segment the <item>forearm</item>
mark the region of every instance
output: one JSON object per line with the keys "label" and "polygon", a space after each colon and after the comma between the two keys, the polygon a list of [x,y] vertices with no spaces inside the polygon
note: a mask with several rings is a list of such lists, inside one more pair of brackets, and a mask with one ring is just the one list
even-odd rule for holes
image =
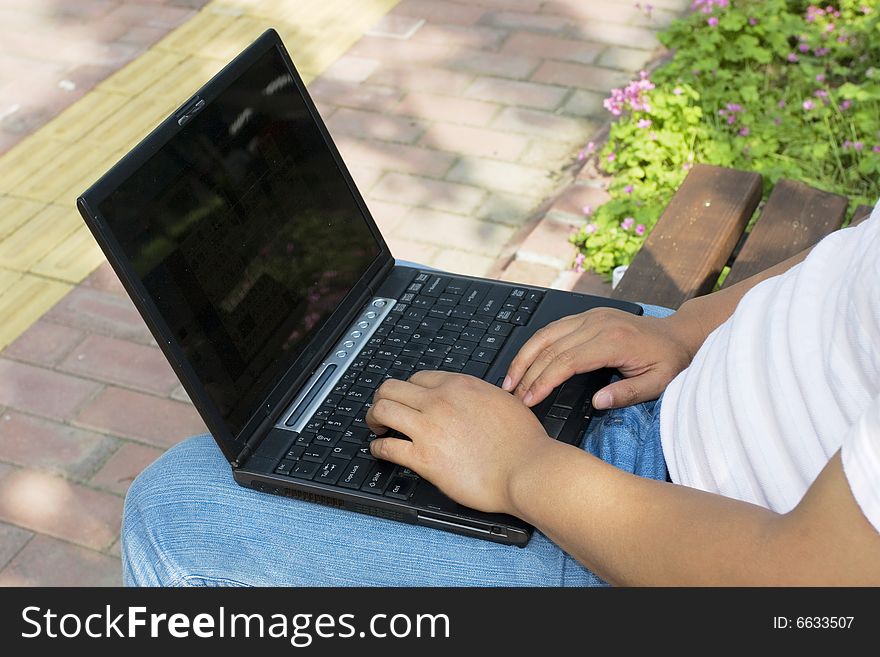
{"label": "forearm", "polygon": [[741,585],[772,582],[785,571],[783,551],[775,548],[781,516],[760,507],[677,485],[641,478],[624,472],[580,450],[555,442],[548,444],[538,457],[512,479],[510,495],[517,515],[534,525],[588,568],[607,581],[619,585],[699,585],[718,584]]}
{"label": "forearm", "polygon": [[684,303],[670,319],[687,338],[695,352],[709,334],[730,317],[743,296],[754,287],[766,279],[782,274],[805,259],[811,249],[806,250],[764,271],[727,288],[708,295],[694,298]]}

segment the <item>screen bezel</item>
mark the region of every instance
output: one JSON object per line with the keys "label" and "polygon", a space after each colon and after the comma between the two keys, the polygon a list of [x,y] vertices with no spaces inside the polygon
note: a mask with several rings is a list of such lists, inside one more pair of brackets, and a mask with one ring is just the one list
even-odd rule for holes
{"label": "screen bezel", "polygon": [[[378,281],[390,270],[394,262],[389,248],[356,186],[288,53],[276,31],[269,29],[218,73],[77,199],[77,207],[138,310],[227,459],[234,463],[244,446],[269,428],[288,400],[303,383],[347,325],[348,320],[375,291]],[[378,256],[317,334],[281,376],[267,387],[263,400],[237,435],[233,433],[185,357],[183,351],[113,234],[109,223],[98,209],[115,190],[183,129],[178,120],[199,98],[209,104],[261,58],[273,49],[277,50],[289,72],[337,167],[380,249]]]}

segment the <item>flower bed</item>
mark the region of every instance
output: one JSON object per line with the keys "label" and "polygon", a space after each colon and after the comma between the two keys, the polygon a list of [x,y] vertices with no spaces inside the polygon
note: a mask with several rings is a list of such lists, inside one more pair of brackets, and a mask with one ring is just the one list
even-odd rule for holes
{"label": "flower bed", "polygon": [[878,0],[842,0],[834,6],[818,6],[791,0],[694,0],[692,13],[671,25],[659,38],[675,55],[649,76],[644,72],[624,89],[614,90],[604,105],[618,120],[612,125],[607,143],[598,152],[591,142],[578,157],[595,159],[599,167],[612,176],[609,201],[597,209],[583,208],[589,222],[571,238],[579,250],[574,268],[609,275],[615,266],[629,263],[691,166],[699,162],[759,172],[765,176],[766,192],[782,176],[849,197],[851,206],[874,203],[880,195],[880,12]]}

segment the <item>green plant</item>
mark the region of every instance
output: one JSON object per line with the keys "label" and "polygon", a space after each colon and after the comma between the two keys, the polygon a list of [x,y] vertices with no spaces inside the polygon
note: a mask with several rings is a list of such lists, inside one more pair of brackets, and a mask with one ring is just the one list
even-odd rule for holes
{"label": "green plant", "polygon": [[589,213],[589,222],[571,238],[580,251],[574,266],[607,275],[615,266],[629,263],[691,166],[698,162],[756,171],[764,175],[767,191],[783,176],[850,197],[852,208],[861,203],[873,204],[880,195],[880,71],[880,13],[877,0],[841,0],[834,6],[820,7],[796,0],[695,0],[692,13],[671,25],[660,38],[675,54],[669,62],[621,90],[615,90],[604,105],[620,119],[612,125],[607,144],[592,155],[612,178],[609,189],[611,200]]}

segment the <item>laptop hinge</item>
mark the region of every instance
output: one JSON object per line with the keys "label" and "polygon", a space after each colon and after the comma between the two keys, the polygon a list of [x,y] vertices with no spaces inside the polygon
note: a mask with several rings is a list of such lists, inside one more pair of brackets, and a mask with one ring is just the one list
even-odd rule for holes
{"label": "laptop hinge", "polygon": [[274,424],[274,421],[271,416],[266,416],[262,421],[241,451],[231,463],[231,466],[235,469],[243,467],[250,456],[259,446]]}

